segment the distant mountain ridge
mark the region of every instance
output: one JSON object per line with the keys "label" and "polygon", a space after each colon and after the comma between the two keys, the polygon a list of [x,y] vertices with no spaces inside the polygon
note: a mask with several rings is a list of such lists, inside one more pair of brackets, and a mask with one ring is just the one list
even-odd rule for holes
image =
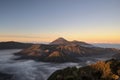
{"label": "distant mountain ridge", "polygon": [[9,42],[0,42],[0,49],[22,49],[27,48],[33,45],[32,43],[24,43],[12,41],[7,41]]}
{"label": "distant mountain ridge", "polygon": [[19,55],[21,57],[18,59],[33,59],[38,61],[51,62],[77,62],[81,60],[77,58],[80,58],[78,57],[85,56],[91,56],[103,54],[110,53],[119,53],[120,51],[116,49],[110,48],[104,48],[96,47],[90,44],[84,42],[74,41],[68,41],[63,38],[59,38],[49,44],[40,44],[32,45],[32,46],[17,53],[15,53],[15,55]]}

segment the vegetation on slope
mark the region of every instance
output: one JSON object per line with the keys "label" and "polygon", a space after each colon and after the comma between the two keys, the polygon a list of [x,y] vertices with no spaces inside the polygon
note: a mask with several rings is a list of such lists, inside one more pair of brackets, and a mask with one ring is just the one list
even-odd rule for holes
{"label": "vegetation on slope", "polygon": [[113,60],[105,61],[107,62],[101,61],[100,61],[94,64],[87,66],[79,68],[73,67],[69,68],[71,67],[66,68],[62,70],[58,70],[51,75],[48,79],[49,80],[119,80],[120,74],[120,61],[112,59]]}

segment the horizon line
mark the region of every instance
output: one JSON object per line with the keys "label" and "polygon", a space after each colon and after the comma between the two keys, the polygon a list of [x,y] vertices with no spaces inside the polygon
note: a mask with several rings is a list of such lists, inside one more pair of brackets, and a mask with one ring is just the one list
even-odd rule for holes
{"label": "horizon line", "polygon": [[[48,44],[52,42],[48,41],[50,42],[44,41],[22,41],[12,40],[9,40],[5,41],[0,41],[1,42],[14,42],[27,43],[35,43],[44,44]],[[81,41],[79,42],[84,42],[92,44],[120,44],[120,43],[107,42],[91,42]],[[78,39],[78,41],[79,41],[79,40]]]}

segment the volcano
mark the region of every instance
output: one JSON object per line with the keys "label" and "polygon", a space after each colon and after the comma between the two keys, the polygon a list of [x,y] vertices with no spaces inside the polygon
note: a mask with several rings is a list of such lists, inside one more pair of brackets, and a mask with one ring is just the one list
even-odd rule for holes
{"label": "volcano", "polygon": [[49,44],[36,44],[31,46],[31,47],[24,49],[21,51],[17,53],[15,53],[15,55],[19,55],[20,57],[17,59],[33,59],[37,61],[50,62],[78,62],[80,61],[80,57],[87,56],[93,56],[109,53],[119,53],[120,51],[116,49],[110,48],[106,48],[96,47],[92,45],[85,42],[78,41],[74,40],[75,41],[69,41],[63,38],[59,38],[53,41]]}

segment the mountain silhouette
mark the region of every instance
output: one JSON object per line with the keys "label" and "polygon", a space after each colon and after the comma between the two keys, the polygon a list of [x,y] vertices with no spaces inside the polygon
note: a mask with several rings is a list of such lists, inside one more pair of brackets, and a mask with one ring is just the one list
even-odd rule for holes
{"label": "mountain silhouette", "polygon": [[22,49],[27,48],[33,45],[32,43],[24,43],[12,41],[8,41],[6,42],[0,42],[0,49]]}
{"label": "mountain silhouette", "polygon": [[61,37],[51,42],[50,45],[73,45],[73,46],[77,45],[85,47],[96,47],[92,45],[82,41],[72,40],[74,41],[69,41]]}
{"label": "mountain silhouette", "polygon": [[70,42],[65,39],[61,37],[51,42],[50,44],[53,45],[66,44],[70,44],[68,43]]}

